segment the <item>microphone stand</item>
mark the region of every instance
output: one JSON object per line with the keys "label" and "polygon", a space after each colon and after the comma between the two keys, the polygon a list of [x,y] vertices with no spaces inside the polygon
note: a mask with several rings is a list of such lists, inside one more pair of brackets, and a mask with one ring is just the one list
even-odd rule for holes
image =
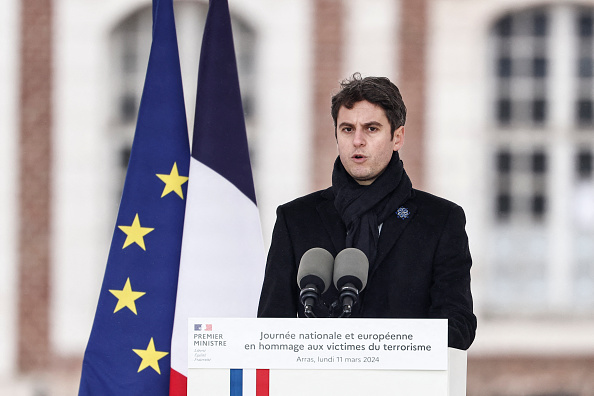
{"label": "microphone stand", "polygon": [[302,289],[301,288],[300,294],[300,298],[302,303],[304,307],[304,313],[306,317],[311,318],[317,318],[313,310],[313,309],[316,304],[318,300],[318,293],[317,288],[313,285],[308,285]]}
{"label": "microphone stand", "polygon": [[338,318],[346,317],[350,317],[352,313],[352,309],[354,305],[358,302],[359,294],[358,290],[353,284],[347,283],[341,289],[339,299],[342,306],[342,312]]}

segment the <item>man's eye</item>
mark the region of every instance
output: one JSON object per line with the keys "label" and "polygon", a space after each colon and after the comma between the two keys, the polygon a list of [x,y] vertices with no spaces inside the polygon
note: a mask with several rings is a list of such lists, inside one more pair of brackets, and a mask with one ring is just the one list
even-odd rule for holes
{"label": "man's eye", "polygon": [[373,132],[377,131],[377,127],[369,127],[369,131]]}

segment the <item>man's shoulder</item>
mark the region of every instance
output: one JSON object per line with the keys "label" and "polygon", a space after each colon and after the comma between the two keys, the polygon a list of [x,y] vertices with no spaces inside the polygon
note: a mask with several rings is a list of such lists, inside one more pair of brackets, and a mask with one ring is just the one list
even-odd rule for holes
{"label": "man's shoulder", "polygon": [[297,198],[282,205],[280,205],[279,209],[291,211],[296,210],[301,210],[308,207],[315,208],[321,203],[332,200],[333,196],[332,189],[328,187],[328,189],[316,191],[303,196]]}
{"label": "man's shoulder", "polygon": [[420,205],[428,205],[437,207],[442,208],[450,208],[459,207],[459,205],[449,200],[421,190],[413,189],[414,192],[411,200]]}
{"label": "man's shoulder", "polygon": [[431,223],[444,221],[451,216],[458,218],[464,219],[465,217],[464,211],[461,206],[452,201],[421,190],[414,190],[414,194],[410,201],[412,203],[417,207],[417,215]]}

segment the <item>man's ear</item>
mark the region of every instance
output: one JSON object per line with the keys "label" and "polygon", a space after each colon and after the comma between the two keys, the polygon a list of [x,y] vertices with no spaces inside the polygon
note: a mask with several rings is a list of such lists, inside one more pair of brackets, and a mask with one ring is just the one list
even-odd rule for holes
{"label": "man's ear", "polygon": [[395,130],[394,133],[393,141],[394,145],[393,147],[393,151],[398,151],[403,145],[404,144],[405,130],[404,126],[401,126]]}

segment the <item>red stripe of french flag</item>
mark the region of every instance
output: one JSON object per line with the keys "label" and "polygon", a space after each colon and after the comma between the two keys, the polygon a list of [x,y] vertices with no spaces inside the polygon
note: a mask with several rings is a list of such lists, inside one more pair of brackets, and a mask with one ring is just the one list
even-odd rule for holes
{"label": "red stripe of french flag", "polygon": [[256,396],[269,396],[269,376],[270,374],[268,369],[256,369]]}

